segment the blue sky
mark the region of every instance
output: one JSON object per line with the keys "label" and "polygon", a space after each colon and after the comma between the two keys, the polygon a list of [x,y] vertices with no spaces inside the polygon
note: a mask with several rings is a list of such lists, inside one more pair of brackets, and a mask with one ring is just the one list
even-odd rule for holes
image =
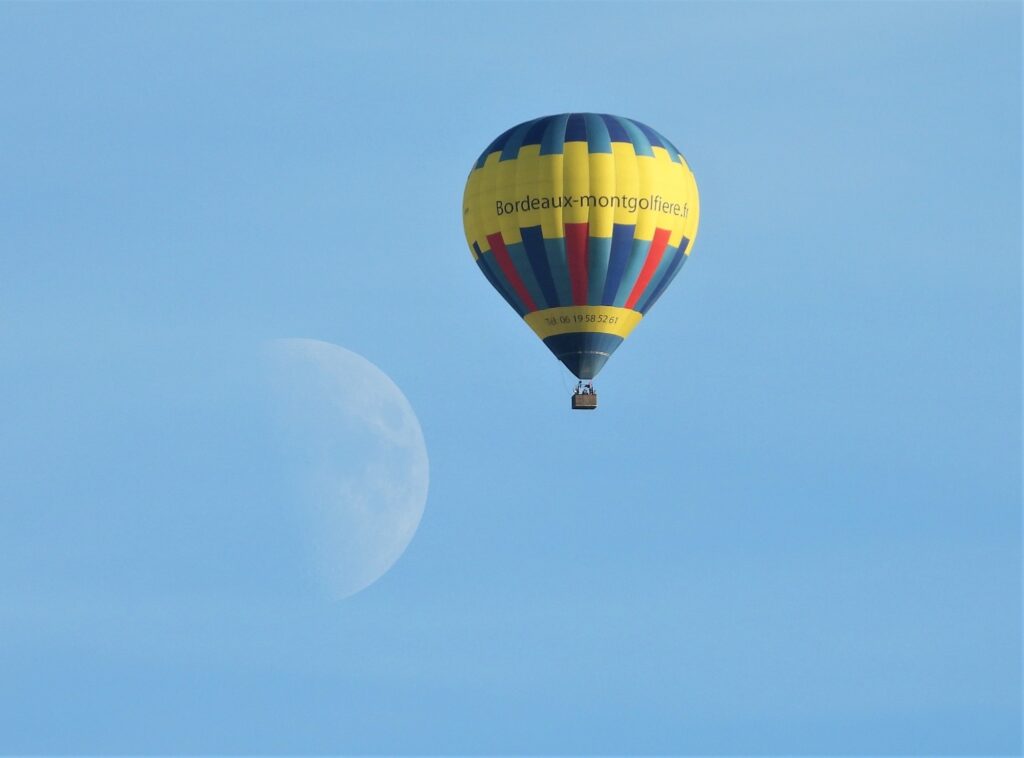
{"label": "blue sky", "polygon": [[[1021,7],[1016,3],[51,4],[0,4],[0,570],[0,751],[19,753],[536,753],[1008,754],[1021,750]],[[571,414],[558,363],[487,285],[466,249],[459,218],[463,181],[478,153],[504,128],[535,116],[573,110],[617,113],[655,126],[685,152],[701,187],[702,225],[688,266],[599,377],[600,410]],[[430,493],[420,529],[404,556],[377,584],[345,601],[333,600],[312,574],[259,370],[259,346],[279,336],[324,339],[367,357],[400,385],[418,415],[430,454]]]}

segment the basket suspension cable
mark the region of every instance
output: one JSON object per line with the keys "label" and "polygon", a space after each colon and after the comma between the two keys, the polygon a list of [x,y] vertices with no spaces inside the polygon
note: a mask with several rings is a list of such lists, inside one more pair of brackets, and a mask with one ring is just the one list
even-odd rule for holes
{"label": "basket suspension cable", "polygon": [[558,368],[558,372],[565,391],[569,395],[573,394],[569,389],[566,383],[564,373],[566,369],[562,363],[556,357],[555,362]]}

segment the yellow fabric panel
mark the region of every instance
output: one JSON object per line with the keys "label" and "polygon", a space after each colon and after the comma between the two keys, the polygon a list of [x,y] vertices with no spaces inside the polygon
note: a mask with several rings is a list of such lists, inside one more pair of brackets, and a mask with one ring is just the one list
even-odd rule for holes
{"label": "yellow fabric panel", "polygon": [[685,187],[682,175],[678,172],[679,164],[673,162],[667,150],[655,145],[652,149],[654,157],[651,163],[654,180],[652,193],[652,208],[657,228],[670,230],[669,243],[677,245],[682,235],[684,219],[674,212],[674,205],[682,206],[685,201]]}
{"label": "yellow fabric panel", "polygon": [[[574,199],[591,192],[589,154],[588,143],[581,141],[575,141],[564,144],[563,168],[564,172],[564,194],[569,195]],[[585,223],[588,218],[588,209],[578,200],[568,208],[563,210],[563,217],[564,223]]]}
{"label": "yellow fabric panel", "polygon": [[[614,196],[617,192],[614,155],[606,153],[590,153],[589,158],[589,187],[588,194],[596,196]],[[611,237],[616,213],[614,207],[589,207],[589,235],[596,237]]]}
{"label": "yellow fabric panel", "polygon": [[[564,188],[564,164],[563,155],[557,154],[540,156],[541,168],[540,173],[541,181],[538,185],[538,192],[556,198],[561,198]],[[543,209],[539,210],[543,236],[548,239],[559,238],[563,236],[563,212],[562,207]]]}
{"label": "yellow fabric panel", "polygon": [[684,227],[684,233],[690,241],[685,253],[688,257],[691,253],[698,231],[700,215],[700,202],[699,193],[694,175],[689,168],[684,159],[680,155],[680,159],[685,167],[686,176],[688,188],[688,198],[690,203],[689,214]]}
{"label": "yellow fabric panel", "polygon": [[[516,160],[516,181],[514,191],[509,194],[510,198],[519,199],[527,195],[536,196],[541,194],[545,191],[544,178],[542,174],[542,165],[539,155],[541,145],[537,144],[522,147]],[[528,208],[517,212],[515,216],[520,227],[530,227],[540,225],[541,218],[539,209]]]}
{"label": "yellow fabric panel", "polygon": [[523,318],[533,331],[542,339],[555,335],[576,332],[594,332],[611,334],[625,339],[642,319],[642,314],[634,310],[610,306],[567,306],[534,311]]}
{"label": "yellow fabric panel", "polygon": [[[484,201],[492,206],[496,205],[493,198],[500,197],[515,198],[518,164],[519,160],[499,161],[495,169],[496,174],[495,189],[490,199]],[[521,241],[519,218],[519,213],[497,215],[498,227],[507,246]]]}
{"label": "yellow fabric panel", "polygon": [[[636,196],[639,188],[639,181],[637,167],[637,159],[633,145],[628,143],[616,142],[612,144],[614,164],[614,173],[616,186],[615,195]],[[630,211],[627,207],[622,206],[614,209],[614,224],[635,224],[637,219],[637,211]]]}
{"label": "yellow fabric panel", "polygon": [[495,194],[494,188],[496,183],[500,152],[496,151],[488,155],[483,166],[472,171],[464,198],[464,218],[469,219],[467,225],[467,237],[473,235],[482,252],[486,252],[490,249],[486,235],[497,232],[500,228],[493,198]]}
{"label": "yellow fabric panel", "polygon": [[[636,159],[638,182],[637,197],[642,198],[649,198],[658,192],[659,186],[656,159],[652,157],[639,155]],[[648,241],[652,239],[658,222],[658,213],[649,207],[645,209],[638,209],[634,239]]]}
{"label": "yellow fabric panel", "polygon": [[[665,168],[667,185],[673,188],[669,203],[678,203],[684,207],[684,213],[689,200],[687,170],[681,163],[675,163],[670,160]],[[670,228],[669,246],[678,247],[685,232],[687,221],[685,217],[680,217],[671,213],[668,217],[670,221]]]}
{"label": "yellow fabric panel", "polygon": [[478,214],[474,210],[476,203],[470,200],[478,195],[477,187],[479,183],[480,172],[474,168],[467,179],[463,201],[463,219],[464,231],[469,248],[474,261],[478,258],[472,244],[477,241],[479,232],[477,218]]}

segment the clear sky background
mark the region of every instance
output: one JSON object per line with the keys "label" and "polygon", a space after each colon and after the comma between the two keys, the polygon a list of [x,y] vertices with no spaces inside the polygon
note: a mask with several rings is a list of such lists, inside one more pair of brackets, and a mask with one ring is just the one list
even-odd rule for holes
{"label": "clear sky background", "polygon": [[[0,752],[1018,753],[1021,739],[1021,5],[977,3],[0,4]],[[617,113],[653,125],[684,151],[701,186],[702,223],[690,263],[597,380],[602,406],[596,413],[571,413],[560,365],[488,285],[467,252],[460,222],[463,182],[478,153],[505,128],[535,116],[575,110]],[[259,374],[259,346],[278,336],[324,339],[366,356],[400,385],[421,420],[432,469],[427,511],[407,552],[381,581],[347,600],[333,600],[313,570]]]}

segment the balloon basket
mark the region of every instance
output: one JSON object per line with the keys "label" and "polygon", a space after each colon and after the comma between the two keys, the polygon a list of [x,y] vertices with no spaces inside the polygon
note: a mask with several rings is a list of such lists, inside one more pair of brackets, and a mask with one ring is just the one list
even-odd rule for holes
{"label": "balloon basket", "polygon": [[572,410],[592,410],[597,408],[597,397],[596,393],[590,393],[586,394],[572,394]]}

